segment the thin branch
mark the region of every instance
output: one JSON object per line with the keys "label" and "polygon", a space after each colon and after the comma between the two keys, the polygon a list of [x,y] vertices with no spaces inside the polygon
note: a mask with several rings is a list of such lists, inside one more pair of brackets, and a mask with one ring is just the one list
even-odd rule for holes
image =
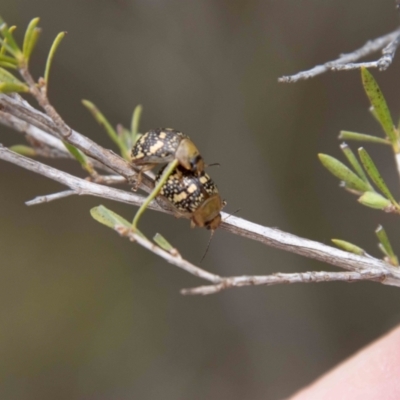
{"label": "thin branch", "polygon": [[[137,194],[87,181],[87,180],[79,178],[67,173],[41,163],[35,160],[27,158],[11,151],[0,144],[0,159],[10,162],[28,170],[47,177],[68,187],[76,194],[83,195],[87,195],[109,199],[138,206],[142,204],[145,198]],[[156,202],[152,202],[149,208],[159,211],[168,212],[168,210],[163,208]],[[49,196],[55,196],[54,199],[58,198],[54,195]],[[37,202],[34,198],[33,202]]]}
{"label": "thin branch", "polygon": [[375,270],[377,271],[353,272],[337,272],[313,271],[301,273],[280,273],[264,276],[242,276],[222,278],[220,283],[181,290],[181,294],[188,295],[207,295],[217,293],[223,290],[230,288],[249,286],[262,285],[269,286],[279,284],[330,282],[337,281],[349,282],[364,281],[366,280],[382,282],[386,277],[385,271]]}
{"label": "thin branch", "polygon": [[[226,288],[236,287],[259,284],[270,284],[304,282],[317,282],[329,279],[346,281],[353,280],[378,280],[387,285],[400,286],[400,270],[383,261],[370,257],[356,255],[287,233],[281,231],[277,229],[265,227],[240,218],[223,213],[223,219],[229,218],[222,223],[222,228],[230,232],[250,239],[259,241],[264,244],[328,263],[348,270],[353,273],[345,275],[325,273],[293,274],[279,274],[263,277],[234,277],[224,278],[210,273],[197,267],[185,260],[179,255],[168,253],[152,243],[130,232],[132,238],[149,250],[173,264],[198,277],[212,282],[216,287],[207,286],[201,289],[191,289],[185,294],[204,294],[215,293]],[[145,198],[136,194],[94,183],[76,177],[15,153],[0,145],[0,159],[10,162],[59,182],[71,188],[74,194],[95,196],[131,204],[141,205]],[[155,210],[173,214],[173,211],[167,211],[154,202],[149,207]],[[57,199],[57,195],[50,195]]]}
{"label": "thin branch", "polygon": [[43,196],[39,196],[29,201],[25,202],[26,205],[29,206],[46,203],[73,195],[80,194],[77,190],[67,190],[65,191],[64,191],[53,194]]}
{"label": "thin branch", "polygon": [[[64,146],[61,140],[57,128],[48,116],[35,109],[17,95],[11,96],[0,94],[0,123],[31,136],[38,141],[43,141],[46,145],[54,147],[65,152]],[[93,160],[98,161],[101,166],[122,176],[129,182],[133,181],[136,174],[133,166],[112,151],[105,149],[88,138],[73,130],[71,132],[66,141],[76,147]],[[146,192],[150,192],[154,186],[152,174],[147,173],[142,175],[142,183],[140,188]],[[98,164],[93,164],[97,167]],[[167,202],[165,201],[167,207]]]}
{"label": "thin branch", "polygon": [[[358,69],[362,67],[371,68],[377,68],[382,71],[387,69],[391,64],[394,58],[396,50],[400,44],[400,28],[388,34],[367,42],[360,48],[350,53],[341,55],[338,59],[316,66],[308,70],[297,73],[293,75],[279,77],[278,81],[284,83],[293,83],[298,81],[312,78],[328,71]],[[380,50],[382,50],[382,56],[377,61],[362,63],[355,63],[356,61]]]}

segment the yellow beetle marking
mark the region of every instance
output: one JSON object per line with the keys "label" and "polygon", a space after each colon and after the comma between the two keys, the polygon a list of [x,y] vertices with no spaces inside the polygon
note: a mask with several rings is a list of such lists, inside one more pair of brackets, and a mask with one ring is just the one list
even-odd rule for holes
{"label": "yellow beetle marking", "polygon": [[196,186],[193,182],[187,189],[188,192],[191,193],[192,193],[196,191]]}
{"label": "yellow beetle marking", "polygon": [[157,152],[157,150],[158,150],[164,146],[162,145],[164,145],[162,141],[157,141],[156,143],[149,148],[151,154],[153,154]]}
{"label": "yellow beetle marking", "polygon": [[175,194],[173,197],[173,201],[176,203],[178,203],[187,198],[187,194],[184,192],[179,193],[181,194]]}

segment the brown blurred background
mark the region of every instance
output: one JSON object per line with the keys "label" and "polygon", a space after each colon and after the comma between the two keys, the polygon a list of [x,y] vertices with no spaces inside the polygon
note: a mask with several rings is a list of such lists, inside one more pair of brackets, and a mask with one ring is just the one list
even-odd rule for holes
{"label": "brown blurred background", "polygon": [[[374,134],[380,130],[368,113],[368,103],[362,89],[358,72],[327,74],[312,80],[288,85],[276,83],[279,75],[297,72],[357,48],[367,40],[384,34],[398,26],[393,1],[361,0],[296,1],[292,0],[200,1],[124,0],[2,0],[0,13],[11,24],[18,25],[20,37],[30,19],[40,15],[43,31],[32,65],[36,77],[42,73],[45,57],[54,36],[61,30],[69,31],[55,58],[50,87],[51,100],[71,126],[109,148],[111,143],[79,101],[85,97],[95,102],[113,122],[128,125],[134,105],[144,105],[141,131],[160,126],[179,128],[194,139],[208,162],[222,163],[211,172],[228,204],[228,213],[240,208],[240,217],[326,243],[333,237],[351,240],[378,257],[374,228],[382,222],[400,252],[396,239],[400,232],[396,218],[358,205],[355,198],[336,187],[338,182],[320,165],[315,154],[322,151],[341,158],[337,136],[340,128]],[[24,201],[63,189],[60,185],[9,164],[0,163],[0,233],[0,398],[9,400],[42,399],[278,399],[289,395],[398,323],[400,319],[399,289],[371,283],[298,285],[236,289],[208,297],[181,297],[178,289],[203,284],[92,220],[88,209],[100,203],[99,199],[75,197],[28,209]],[[303,271],[333,269],[323,264],[269,248],[218,230],[202,266],[223,275]],[[199,262],[210,232],[190,229],[188,221],[147,212],[141,223],[147,234],[162,232],[189,260]],[[375,73],[396,117],[400,106],[398,83],[399,57],[386,73]],[[395,194],[399,198],[399,181],[389,149],[367,145]],[[0,126],[0,141],[7,145],[24,142],[19,135]],[[134,215],[135,207],[102,201],[129,219]],[[80,168],[67,162],[53,161],[51,165],[82,175]]]}

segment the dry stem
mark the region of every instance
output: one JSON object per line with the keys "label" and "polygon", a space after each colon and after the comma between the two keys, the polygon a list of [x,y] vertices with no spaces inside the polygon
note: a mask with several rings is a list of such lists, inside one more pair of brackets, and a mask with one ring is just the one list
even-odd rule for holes
{"label": "dry stem", "polygon": [[[377,68],[381,71],[386,70],[391,64],[394,58],[396,50],[400,44],[400,27],[394,31],[390,33],[367,42],[360,48],[350,53],[341,55],[335,60],[327,62],[321,65],[318,65],[308,70],[297,73],[293,75],[283,76],[278,79],[279,82],[288,83],[293,83],[302,80],[309,79],[328,71],[360,69],[361,67],[372,68]],[[355,63],[360,59],[378,51],[382,49],[382,57],[375,61],[360,63]]]}

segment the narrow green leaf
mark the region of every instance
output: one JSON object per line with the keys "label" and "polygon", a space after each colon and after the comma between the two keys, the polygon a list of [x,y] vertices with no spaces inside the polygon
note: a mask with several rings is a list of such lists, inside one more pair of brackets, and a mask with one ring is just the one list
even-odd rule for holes
{"label": "narrow green leaf", "polygon": [[3,22],[0,26],[0,31],[2,35],[7,41],[6,46],[8,51],[10,51],[15,57],[20,58],[22,54],[22,53],[14,38],[12,34],[12,31],[16,28],[8,28],[7,24]]}
{"label": "narrow green leaf", "polygon": [[8,71],[3,68],[0,67],[0,83],[11,83],[21,85],[23,85],[23,83],[12,74]]}
{"label": "narrow green leaf", "polygon": [[390,140],[394,148],[396,153],[399,151],[397,141],[397,137],[391,115],[385,99],[376,81],[370,72],[365,68],[361,68],[362,82],[366,93],[374,110],[375,115],[382,127],[387,136]]}
{"label": "narrow green leaf", "polygon": [[364,192],[369,190],[369,185],[361,179],[352,171],[346,166],[342,163],[336,159],[328,155],[324,154],[319,154],[318,156],[322,164],[326,168],[335,176],[346,183],[346,186],[357,191]]}
{"label": "narrow green leaf", "polygon": [[394,198],[383,179],[380,174],[376,166],[369,155],[365,149],[361,147],[358,150],[361,161],[366,171],[372,180],[385,197],[391,201],[396,208],[400,209],[400,207]]}
{"label": "narrow green leaf", "polygon": [[29,88],[28,86],[24,84],[20,84],[8,82],[4,83],[0,83],[0,93],[8,94],[9,93],[28,92],[29,92]]}
{"label": "narrow green leaf", "polygon": [[369,187],[370,192],[371,191],[375,191],[374,190],[369,181],[361,165],[357,159],[355,155],[348,145],[345,143],[341,143],[340,147],[342,151],[353,168],[354,170],[358,175]]}
{"label": "narrow green leaf", "polygon": [[362,134],[354,132],[346,131],[341,131],[339,136],[338,138],[342,140],[350,140],[368,142],[391,145],[391,143],[389,140],[382,138],[366,134]]}
{"label": "narrow green leaf", "polygon": [[364,255],[365,253],[364,249],[361,248],[349,242],[343,240],[337,239],[331,239],[334,244],[336,245],[340,248],[348,252],[353,253],[359,255]]}
{"label": "narrow green leaf", "polygon": [[91,166],[88,162],[86,156],[78,149],[72,145],[66,142],[63,142],[65,146],[70,153],[80,164],[84,169],[90,173],[94,172]]}
{"label": "narrow green leaf", "polygon": [[7,63],[9,62],[0,61],[0,67],[11,69],[17,69],[17,66],[15,64]]}
{"label": "narrow green leaf", "polygon": [[6,46],[7,42],[6,39],[0,39],[1,46],[0,49],[0,55],[6,55],[6,49],[7,51]]}
{"label": "narrow green leaf", "polygon": [[141,105],[137,105],[134,110],[132,118],[131,128],[132,138],[132,145],[135,144],[135,143],[139,136],[139,127],[141,115],[143,111],[143,107]]}
{"label": "narrow green leaf", "polygon": [[117,133],[119,138],[123,144],[126,149],[131,148],[132,148],[132,137],[131,132],[122,125],[118,123],[117,128]]}
{"label": "narrow green leaf", "polygon": [[398,259],[393,250],[391,244],[387,235],[384,229],[381,225],[379,225],[375,232],[380,242],[381,246],[379,246],[383,252],[388,258],[390,263],[395,266],[399,265]]}
{"label": "narrow green leaf", "polygon": [[47,58],[44,76],[44,79],[46,83],[47,89],[48,87],[49,83],[49,76],[52,63],[55,53],[62,40],[65,36],[67,32],[60,32],[56,37],[52,44]]}
{"label": "narrow green leaf", "polygon": [[129,150],[125,146],[118,136],[117,132],[115,130],[105,117],[95,105],[91,102],[87,100],[82,100],[83,105],[90,111],[98,123],[103,126],[111,139],[119,148],[122,155],[125,159],[130,159]]}
{"label": "narrow green leaf", "polygon": [[29,23],[25,33],[23,44],[23,49],[22,51],[26,61],[26,63],[28,63],[33,50],[37,42],[40,33],[40,29],[36,28],[39,22],[39,18],[34,18]]}
{"label": "narrow green leaf", "polygon": [[164,250],[168,252],[176,251],[176,250],[161,234],[157,233],[153,238],[154,242],[156,242],[160,248],[161,247]]}
{"label": "narrow green leaf", "polygon": [[97,221],[113,229],[117,226],[122,226],[130,230],[130,223],[122,217],[114,212],[108,209],[102,205],[90,209],[90,212],[93,218]]}
{"label": "narrow green leaf", "polygon": [[17,60],[16,62],[15,58],[8,56],[4,55],[0,55],[0,62],[4,62],[17,66]]}
{"label": "narrow green leaf", "polygon": [[21,155],[29,157],[33,157],[36,156],[36,152],[35,149],[25,145],[16,145],[9,147],[10,150]]}
{"label": "narrow green leaf", "polygon": [[375,192],[367,191],[358,199],[359,202],[364,205],[371,208],[383,210],[387,210],[394,206],[390,203],[392,202],[381,195]]}

